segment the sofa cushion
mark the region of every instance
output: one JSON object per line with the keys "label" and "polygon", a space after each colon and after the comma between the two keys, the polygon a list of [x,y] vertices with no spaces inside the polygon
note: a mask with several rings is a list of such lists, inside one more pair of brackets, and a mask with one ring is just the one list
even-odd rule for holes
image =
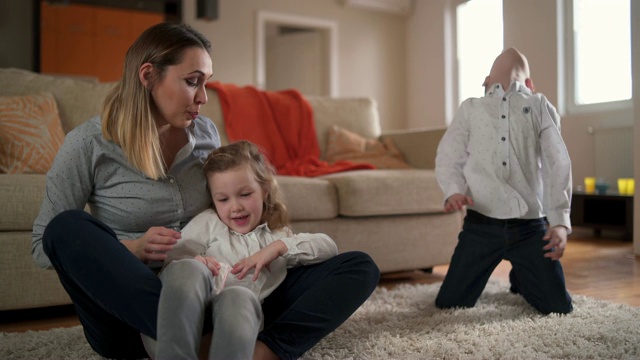
{"label": "sofa cushion", "polygon": [[377,103],[372,98],[334,98],[315,96],[306,96],[307,100],[313,109],[314,119],[318,140],[321,152],[321,159],[326,159],[326,147],[329,130],[332,125],[336,125],[349,130],[367,138],[379,138],[381,131],[379,117],[377,107]]}
{"label": "sofa cushion", "polygon": [[11,84],[11,86],[0,86],[0,96],[9,96],[26,95],[41,92],[48,92],[53,94],[56,99],[63,130],[67,133],[81,123],[99,114],[105,97],[108,91],[113,87],[113,83],[101,83],[92,79],[46,75],[24,70],[12,68],[0,69],[0,84]]}
{"label": "sofa cushion", "polygon": [[46,174],[52,164],[56,154],[63,142],[65,135],[62,129],[56,102],[52,94],[48,93],[20,96],[0,96],[0,173],[19,173]]}
{"label": "sofa cushion", "polygon": [[329,130],[326,154],[326,161],[332,163],[339,161],[344,160],[356,163],[366,163],[371,164],[378,169],[407,169],[412,168],[404,160],[403,156],[395,146],[391,138],[384,139],[384,141],[376,139],[368,139],[346,129],[333,125]]}
{"label": "sofa cushion", "polygon": [[322,220],[335,218],[338,214],[338,199],[335,187],[331,182],[317,178],[299,177],[278,175],[277,180],[284,193],[285,200],[289,199],[287,205],[291,221],[306,220]]}
{"label": "sofa cushion", "polygon": [[338,194],[339,214],[352,217],[361,216],[400,215],[440,213],[444,213],[443,196],[436,180],[434,171],[422,169],[408,169],[404,170],[372,170],[352,171],[327,175],[320,178],[329,181],[335,185]]}

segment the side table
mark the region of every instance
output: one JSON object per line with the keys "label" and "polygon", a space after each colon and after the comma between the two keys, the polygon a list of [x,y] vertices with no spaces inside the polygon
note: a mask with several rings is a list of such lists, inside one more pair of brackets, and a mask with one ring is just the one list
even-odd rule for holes
{"label": "side table", "polygon": [[624,232],[624,238],[628,240],[633,238],[633,195],[620,195],[616,193],[595,194],[595,193],[574,192],[572,196],[571,209],[571,218],[572,226],[581,226],[593,228],[596,236],[600,236],[603,229],[610,230],[620,230]]}

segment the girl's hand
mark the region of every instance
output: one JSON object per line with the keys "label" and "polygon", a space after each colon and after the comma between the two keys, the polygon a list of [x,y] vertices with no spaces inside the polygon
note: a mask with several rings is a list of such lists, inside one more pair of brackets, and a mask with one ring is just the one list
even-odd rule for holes
{"label": "girl's hand", "polygon": [[456,193],[447,198],[445,202],[445,209],[444,207],[445,212],[448,212],[462,210],[464,206],[469,205],[473,205],[473,201],[471,197],[462,194]]}
{"label": "girl's hand", "polygon": [[285,255],[288,249],[282,240],[277,240],[249,257],[241,260],[235,264],[231,270],[232,274],[237,275],[237,279],[242,280],[251,269],[255,269],[252,281],[257,281],[259,274],[264,267],[268,268],[269,264],[280,256]]}
{"label": "girl's hand", "polygon": [[212,273],[215,276],[219,275],[219,271],[221,267],[221,265],[213,256],[209,256],[205,257],[199,255],[194,258],[194,259],[204,264]]}
{"label": "girl's hand", "polygon": [[140,238],[132,240],[121,240],[121,243],[131,252],[137,257],[144,262],[155,261],[164,261],[167,252],[171,250],[181,236],[180,232],[161,226],[156,227],[152,227]]}

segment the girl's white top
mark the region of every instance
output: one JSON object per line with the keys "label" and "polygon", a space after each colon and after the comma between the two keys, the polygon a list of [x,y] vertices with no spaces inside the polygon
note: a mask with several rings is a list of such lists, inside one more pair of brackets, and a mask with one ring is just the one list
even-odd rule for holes
{"label": "girl's white top", "polygon": [[[220,274],[214,277],[216,293],[220,292],[226,287],[237,285],[248,287],[253,290],[261,301],[265,298],[282,283],[287,274],[287,269],[299,265],[308,265],[322,262],[336,255],[338,251],[336,244],[328,235],[319,233],[315,234],[307,233],[293,234],[289,228],[273,231],[265,224],[261,224],[252,231],[246,234],[240,234],[228,228],[220,219],[213,209],[208,209],[195,216],[182,230],[182,237],[169,253],[164,265],[165,268],[171,261],[187,258],[192,258],[198,255],[205,256],[213,256],[222,266]],[[273,261],[269,266],[262,269],[257,280],[252,282],[254,272],[250,271],[243,280],[238,280],[235,275],[230,273],[230,269],[239,261],[254,254],[271,243],[278,240],[282,240],[288,248],[287,253]]]}

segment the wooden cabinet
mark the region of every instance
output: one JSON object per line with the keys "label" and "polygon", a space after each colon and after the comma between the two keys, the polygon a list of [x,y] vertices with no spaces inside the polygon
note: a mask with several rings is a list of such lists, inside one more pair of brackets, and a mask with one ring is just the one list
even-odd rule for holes
{"label": "wooden cabinet", "polygon": [[573,226],[581,226],[593,228],[596,235],[600,237],[602,230],[611,230],[622,231],[625,238],[629,240],[633,238],[633,196],[610,193],[602,195],[577,192],[573,192],[571,206],[571,222]]}
{"label": "wooden cabinet", "polygon": [[122,72],[124,58],[127,50],[141,32],[150,26],[164,21],[165,17],[163,13],[80,4],[61,4],[42,0],[40,8],[41,13],[40,18],[41,37],[40,44],[40,72],[45,73],[96,77],[101,81],[115,81],[119,79]]}

